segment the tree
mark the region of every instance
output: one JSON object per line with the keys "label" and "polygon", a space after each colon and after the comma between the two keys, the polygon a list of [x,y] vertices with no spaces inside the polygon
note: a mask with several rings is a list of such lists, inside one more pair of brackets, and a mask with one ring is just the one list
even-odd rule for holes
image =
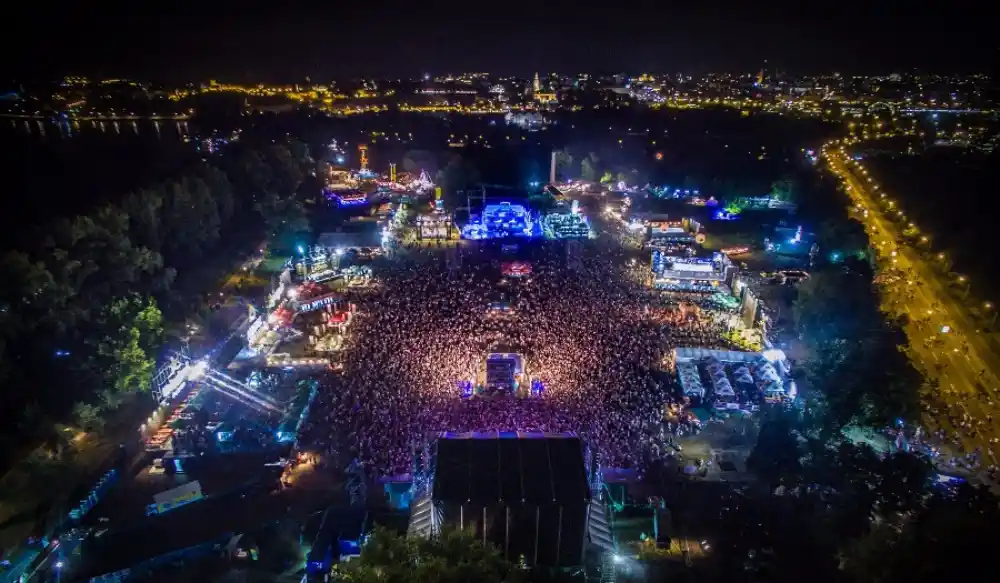
{"label": "tree", "polygon": [[953,491],[938,489],[931,494],[920,509],[898,521],[876,523],[866,535],[844,544],[840,556],[842,568],[857,583],[933,583],[953,576],[957,567],[968,573],[988,573],[993,569],[992,556],[995,526],[1000,518],[1000,508],[996,497],[984,488],[975,488],[966,484]]}
{"label": "tree", "polygon": [[581,164],[581,180],[592,182],[596,182],[598,179],[598,166],[600,161],[596,153],[590,151],[587,156],[582,159]]}
{"label": "tree", "polygon": [[407,583],[421,581],[430,581],[442,583],[464,583],[474,581],[478,583],[494,583],[518,581],[522,579],[522,572],[514,565],[504,560],[497,549],[491,545],[484,545],[473,533],[457,530],[447,530],[432,538],[407,537],[396,534],[382,527],[376,527],[362,550],[358,559],[337,567],[337,576],[343,580],[361,583]]}
{"label": "tree", "polygon": [[600,179],[600,183],[606,185],[610,184],[614,181],[614,177],[610,171],[605,171]]}
{"label": "tree", "polygon": [[795,192],[795,182],[790,178],[783,178],[783,179],[772,182],[770,196],[776,200],[784,202],[794,202]]}
{"label": "tree", "polygon": [[275,249],[293,250],[311,230],[306,207],[299,201],[290,197],[281,197],[273,193],[266,193],[256,207],[264,220],[267,235]]}
{"label": "tree", "polygon": [[200,179],[206,186],[216,204],[218,216],[222,225],[227,224],[232,218],[236,210],[235,194],[233,188],[233,184],[225,172],[214,166],[206,165],[199,167],[197,174]]}
{"label": "tree", "polygon": [[878,309],[878,298],[873,286],[871,268],[863,263],[853,262],[847,264],[816,272],[798,287],[798,296],[793,305],[793,315],[798,329],[808,344],[839,340],[853,341],[863,336],[865,331],[873,329],[882,319]]}
{"label": "tree", "polygon": [[162,316],[153,298],[144,300],[136,294],[113,301],[99,313],[95,323],[95,334],[99,339],[96,345],[97,360],[92,363],[95,368],[102,371],[107,384],[120,393],[133,392],[144,392],[149,390],[155,366],[154,352],[159,346],[163,331]]}
{"label": "tree", "polygon": [[597,179],[597,171],[593,164],[589,158],[584,158],[581,162],[581,180],[588,182],[595,182]]}
{"label": "tree", "polygon": [[429,175],[434,175],[437,171],[437,160],[435,155],[431,152],[427,150],[414,149],[406,152],[403,157],[402,164],[402,169],[407,172],[418,176],[421,171],[427,171]]}
{"label": "tree", "polygon": [[555,150],[556,164],[556,179],[559,180],[561,176],[564,180],[574,174],[574,159],[567,149]]}
{"label": "tree", "polygon": [[160,252],[162,248],[161,224],[164,201],[161,191],[156,189],[142,189],[136,192],[126,195],[123,201],[123,209],[129,217],[129,231],[131,239],[137,243],[153,251]]}
{"label": "tree", "polygon": [[758,435],[758,441],[747,460],[747,467],[752,470],[766,482],[770,484],[777,484],[790,477],[797,476],[801,469],[797,438],[792,434],[793,426],[790,412],[774,409],[769,411]]}
{"label": "tree", "polygon": [[841,265],[831,266],[814,273],[810,279],[800,285],[793,310],[797,328],[809,353],[804,369],[812,385],[824,395],[829,414],[826,420],[835,428],[854,422],[882,426],[893,424],[897,418],[914,419],[919,415],[919,394],[923,381],[902,350],[907,341],[899,322],[886,321],[879,309],[879,297],[872,283],[870,264],[850,257]]}
{"label": "tree", "polygon": [[73,409],[72,416],[75,424],[85,431],[89,432],[98,431],[104,427],[104,421],[100,407],[95,406],[84,402],[77,402]]}
{"label": "tree", "polygon": [[304,167],[300,160],[294,157],[288,146],[277,144],[265,149],[267,163],[273,170],[273,181],[269,186],[277,192],[296,193],[305,178]]}
{"label": "tree", "polygon": [[460,201],[457,195],[461,191],[475,185],[479,180],[479,174],[477,168],[470,162],[459,155],[454,155],[443,169],[438,172],[435,183],[442,188],[446,206],[453,208],[459,206]]}
{"label": "tree", "polygon": [[314,162],[310,154],[308,144],[298,139],[291,139],[288,143],[287,147],[290,155],[300,168],[304,168],[312,165]]}
{"label": "tree", "polygon": [[869,247],[867,235],[862,224],[854,220],[830,219],[823,222],[817,232],[817,242],[821,250],[827,253],[838,253],[842,256],[853,255],[860,257],[867,257]]}

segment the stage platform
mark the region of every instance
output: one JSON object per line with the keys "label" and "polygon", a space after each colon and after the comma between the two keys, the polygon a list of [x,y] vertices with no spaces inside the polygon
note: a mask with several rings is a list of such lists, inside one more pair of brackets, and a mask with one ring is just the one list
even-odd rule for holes
{"label": "stage platform", "polygon": [[487,397],[510,396],[526,396],[530,394],[531,384],[530,379],[527,373],[525,360],[522,354],[514,352],[491,352],[486,357],[480,370],[473,381],[458,381],[458,386],[463,398],[475,396]]}

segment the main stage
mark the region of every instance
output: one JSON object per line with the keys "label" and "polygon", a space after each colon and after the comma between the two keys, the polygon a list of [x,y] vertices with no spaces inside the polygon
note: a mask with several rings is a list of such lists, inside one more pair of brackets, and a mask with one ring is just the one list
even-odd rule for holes
{"label": "main stage", "polygon": [[525,359],[522,354],[515,352],[492,352],[487,354],[482,366],[474,380],[457,381],[462,398],[467,398],[475,396],[484,397],[494,397],[514,395],[525,396],[536,394],[533,385],[527,372]]}

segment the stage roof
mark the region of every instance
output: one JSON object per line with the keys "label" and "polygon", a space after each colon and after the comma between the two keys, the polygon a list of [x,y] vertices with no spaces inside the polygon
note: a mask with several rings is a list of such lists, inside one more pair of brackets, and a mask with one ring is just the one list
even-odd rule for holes
{"label": "stage roof", "polygon": [[538,505],[551,504],[582,505],[589,501],[589,489],[586,477],[581,443],[578,438],[559,434],[537,434],[545,437],[528,437],[515,433],[509,437],[481,437],[468,434],[457,437],[439,439],[437,446],[437,461],[434,484],[434,498],[441,501],[470,502],[481,504],[501,503],[505,501]]}
{"label": "stage roof", "polygon": [[502,554],[513,560],[523,556],[529,564],[568,567],[582,564],[590,498],[581,442],[571,434],[488,433],[442,437],[437,443],[437,454],[432,494],[434,505],[441,510],[445,522],[464,529],[470,529],[498,546]]}

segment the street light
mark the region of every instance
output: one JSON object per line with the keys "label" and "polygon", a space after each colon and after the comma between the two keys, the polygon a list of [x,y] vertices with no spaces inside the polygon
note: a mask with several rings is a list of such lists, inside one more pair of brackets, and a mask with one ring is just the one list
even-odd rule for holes
{"label": "street light", "polygon": [[983,306],[985,310],[993,313],[991,320],[990,325],[991,329],[995,324],[997,318],[998,312],[994,309],[994,305],[990,302],[985,302]]}
{"label": "street light", "polygon": [[971,287],[971,283],[965,275],[961,275],[957,277],[959,283],[965,284],[965,288],[963,292],[962,299],[965,299],[968,295]]}

